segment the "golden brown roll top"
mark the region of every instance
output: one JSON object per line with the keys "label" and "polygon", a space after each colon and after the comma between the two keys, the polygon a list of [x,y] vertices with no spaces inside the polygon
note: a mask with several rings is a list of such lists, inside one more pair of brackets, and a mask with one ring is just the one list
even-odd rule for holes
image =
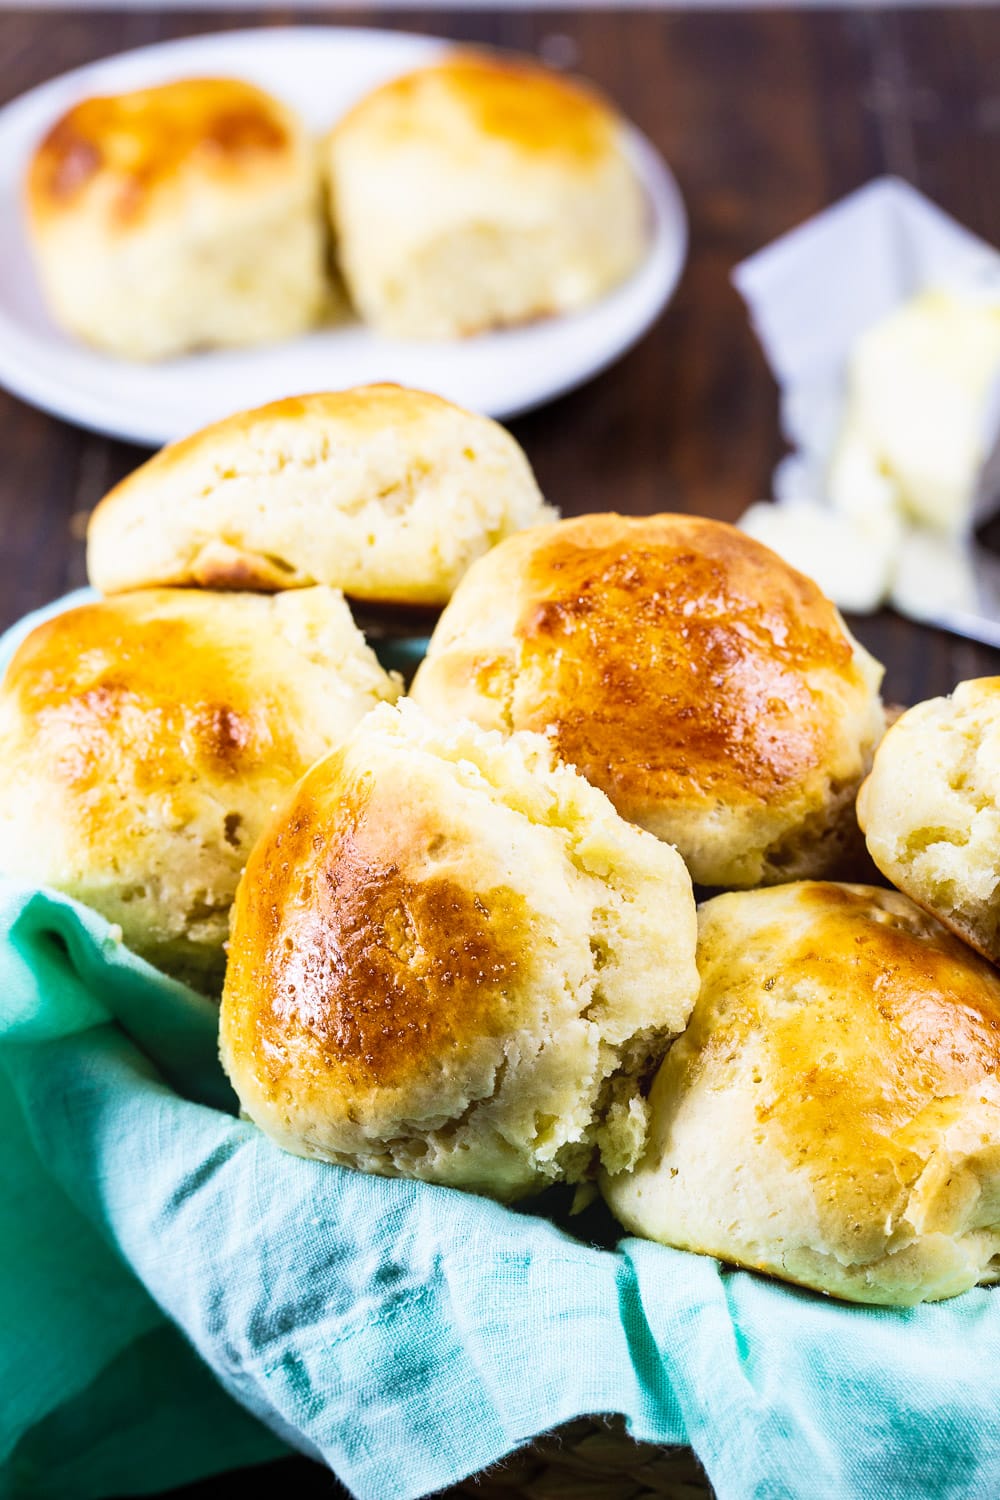
{"label": "golden brown roll top", "polygon": [[296,118],[278,100],[250,84],[234,79],[191,78],[116,96],[87,98],[72,108],[49,130],[32,159],[27,180],[28,203],[35,222],[72,211],[86,195],[98,200],[108,228],[125,232],[155,210],[157,197],[176,193],[180,176],[190,173],[236,187],[263,174],[286,170],[288,159],[295,155],[302,132]]}
{"label": "golden brown roll top", "polygon": [[853,1300],[902,1304],[947,1297],[997,1275],[1000,1250],[1000,976],[900,894],[866,887],[806,882],[768,890],[719,896],[700,909],[698,960],[702,989],[687,1031],[671,1049],[653,1087],[648,1152],[633,1175],[606,1181],[607,1200],[626,1228],[664,1243],[716,1256]]}
{"label": "golden brown roll top", "polygon": [[72,108],[51,128],[31,159],[25,183],[26,207],[43,286],[55,318],[68,329],[98,347],[129,358],[160,358],[208,345],[253,343],[295,334],[318,319],[328,299],[316,148],[292,110],[253,85],[233,79],[188,78],[115,96],[85,99]]}
{"label": "golden brown roll top", "polygon": [[389,1175],[415,1176],[508,1198],[587,1175],[597,1152],[613,1172],[636,1158],[645,1129],[642,1082],[686,1019],[695,993],[693,904],[689,879],[676,853],[618,818],[608,801],[568,768],[555,766],[545,742],[531,735],[502,740],[466,724],[439,731],[407,703],[370,714],[346,745],[314,767],[255,848],[238,891],[221,1019],[221,1055],[246,1113],[282,1147]]}
{"label": "golden brown roll top", "polygon": [[443,604],[471,562],[507,534],[550,517],[522,449],[501,426],[431,395],[390,384],[288,399],[230,417],[162,450],[109,493],[93,513],[88,532],[88,570],[92,582],[106,593],[166,583],[270,591],[326,583],[365,601],[424,605]]}
{"label": "golden brown roll top", "polygon": [[469,49],[451,52],[440,60],[393,79],[370,92],[334,127],[334,134],[345,137],[363,131],[372,146],[378,142],[388,147],[417,134],[422,141],[455,158],[482,148],[481,142],[492,142],[496,149],[543,159],[553,157],[582,171],[603,159],[616,143],[620,119],[592,85],[576,79],[568,79],[528,58]]}
{"label": "golden brown roll top", "polygon": [[67,891],[121,926],[126,944],[162,967],[207,989],[220,986],[229,908],[246,855],[277,801],[313,761],[341,741],[373,703],[399,693],[364,643],[339,593],[318,588],[276,598],[150,590],[69,610],[40,625],[18,649],[0,688],[0,864],[5,872]]}
{"label": "golden brown roll top", "polygon": [[636,518],[608,514],[580,517],[512,537],[473,567],[441,618],[412,694],[436,718],[467,716],[490,728],[544,731],[562,756],[608,794],[622,814],[677,845],[698,883],[740,886],[824,871],[834,865],[855,834],[853,800],[884,722],[877,688],[882,670],[850,635],[835,608],[810,581],[734,528],[707,519],[670,515]]}
{"label": "golden brown roll top", "polygon": [[870,774],[858,797],[858,815],[873,860],[884,875],[993,962],[1000,962],[1000,676],[961,682],[950,697],[933,699],[910,708],[896,720],[880,746]]}
{"label": "golden brown roll top", "polygon": [[354,302],[365,318],[391,334],[431,338],[457,336],[585,306],[629,274],[641,258],[647,237],[644,196],[624,146],[624,123],[589,86],[559,77],[528,60],[459,51],[371,91],[332,131],[326,143],[333,223],[344,272]]}

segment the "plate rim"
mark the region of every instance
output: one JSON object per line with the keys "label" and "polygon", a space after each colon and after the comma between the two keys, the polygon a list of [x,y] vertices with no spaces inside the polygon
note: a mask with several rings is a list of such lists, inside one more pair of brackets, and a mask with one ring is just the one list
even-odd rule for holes
{"label": "plate rim", "polygon": [[[662,262],[654,298],[623,339],[609,340],[576,368],[525,392],[523,398],[491,403],[488,415],[505,422],[550,403],[586,383],[623,358],[656,323],[675,294],[687,261],[690,239],[689,217],[676,177],[657,147],[623,112],[625,143],[647,195],[654,224],[646,257],[633,274],[638,274],[657,257]],[[223,44],[255,48],[265,42],[296,46],[320,38],[326,46],[342,41],[379,45],[398,42],[431,55],[470,45],[463,41],[400,28],[308,23],[303,25],[255,26],[197,33],[140,45],[85,62],[30,87],[0,107],[0,142],[52,99],[81,90],[94,73],[128,71],[138,62]],[[0,306],[0,385],[14,396],[59,419],[113,439],[153,449],[177,440],[198,427],[176,431],[173,423],[157,424],[155,409],[124,407],[111,411],[107,395],[92,395],[71,380],[24,364],[17,343],[48,351],[53,345]],[[67,339],[67,354],[83,357],[110,358],[63,333],[52,323],[53,336]],[[613,287],[604,298],[577,313],[550,320],[554,326],[587,314],[620,289]],[[34,260],[21,214],[11,229]],[[286,391],[289,396],[317,389],[314,384]],[[516,329],[487,332],[486,338],[519,333]],[[235,409],[244,410],[282,398],[276,396]],[[286,350],[299,340],[275,346]],[[511,48],[490,49],[520,55]],[[327,389],[344,388],[333,380]],[[219,351],[235,357],[240,350]]]}

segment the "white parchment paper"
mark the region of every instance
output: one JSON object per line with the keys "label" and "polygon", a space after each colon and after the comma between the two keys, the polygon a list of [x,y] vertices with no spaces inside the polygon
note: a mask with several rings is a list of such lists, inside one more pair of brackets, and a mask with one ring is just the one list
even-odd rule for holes
{"label": "white parchment paper", "polygon": [[[860,335],[920,292],[931,287],[1000,300],[1000,252],[963,227],[913,187],[898,178],[884,177],[872,182],[790,232],[737,266],[732,279],[748,306],[753,324],[779,386],[782,431],[794,450],[775,470],[772,495],[780,505],[824,500],[831,455],[843,421],[848,360]],[[987,461],[974,514],[976,521],[1000,505],[1000,464]],[[980,549],[936,537],[935,546],[954,549],[956,569],[966,577]],[[1000,385],[989,406],[986,451],[993,449],[1000,424]],[[895,601],[907,613],[914,613],[912,582]],[[921,619],[934,618],[934,602],[921,587]]]}

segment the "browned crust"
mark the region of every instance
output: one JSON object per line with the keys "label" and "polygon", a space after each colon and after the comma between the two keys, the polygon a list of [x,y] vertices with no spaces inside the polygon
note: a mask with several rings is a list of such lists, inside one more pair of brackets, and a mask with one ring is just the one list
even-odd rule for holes
{"label": "browned crust", "polygon": [[511,1024],[510,990],[517,983],[529,939],[529,918],[523,898],[512,889],[476,890],[434,870],[430,854],[440,839],[436,823],[411,812],[401,819],[393,789],[347,769],[343,751],[323,760],[301,783],[291,805],[254,848],[237,896],[224,1003],[229,1053],[253,1068],[259,1085],[274,1098],[294,1076],[296,1092],[336,1078],[350,1094],[403,1085],[454,1057],[480,1037],[504,1037]]}
{"label": "browned crust", "polygon": [[[722,1088],[739,1058],[754,1057],[755,1118],[787,1157],[789,1168],[812,1176],[821,1215],[829,1215],[829,1233],[882,1236],[881,1224],[873,1222],[872,1202],[903,1205],[929,1154],[919,1131],[937,1132],[953,1104],[1000,1071],[1000,977],[961,942],[895,892],[817,882],[773,890],[773,917],[763,892],[723,897],[702,910],[699,963],[704,989],[676,1056],[678,1094],[699,1087]],[[760,920],[742,917],[736,901],[753,903]],[[859,1258],[870,1249],[859,1239]]]}
{"label": "browned crust", "polygon": [[177,180],[189,167],[226,181],[285,157],[292,146],[291,116],[279,102],[246,82],[223,79],[187,79],[117,96],[86,99],[71,109],[48,131],[32,158],[27,179],[27,199],[32,216],[38,221],[76,210],[87,189],[100,178],[111,184],[110,219],[119,229],[128,229],[142,219],[161,184]]}
{"label": "browned crust", "polygon": [[737,529],[702,518],[666,515],[646,518],[586,516],[539,534],[522,582],[524,605],[516,625],[521,674],[541,686],[514,726],[548,731],[563,758],[574,764],[630,815],[668,795],[709,801],[736,788],[745,799],[767,802],[796,786],[828,759],[831,709],[816,692],[816,677],[824,675],[864,691],[838,612],[814,584]]}
{"label": "browned crust", "polygon": [[191,776],[193,769],[233,779],[269,759],[293,765],[297,757],[293,742],[276,742],[281,718],[244,683],[244,673],[206,621],[157,608],[170,597],[160,591],[147,591],[66,611],[37,627],[16,652],[3,683],[3,696],[16,698],[25,739],[36,744],[58,779],[74,787],[82,814],[87,805],[85,788],[103,786],[126,748],[134,760],[134,785],[149,792]]}
{"label": "browned crust", "polygon": [[469,49],[455,52],[440,61],[393,80],[365,96],[334,128],[333,136],[370,125],[378,133],[398,131],[401,139],[411,130],[439,129],[441,124],[427,106],[438,91],[465,115],[470,127],[484,137],[510,145],[526,155],[562,155],[585,165],[607,156],[619,121],[611,105],[588,83],[564,77],[523,58]]}

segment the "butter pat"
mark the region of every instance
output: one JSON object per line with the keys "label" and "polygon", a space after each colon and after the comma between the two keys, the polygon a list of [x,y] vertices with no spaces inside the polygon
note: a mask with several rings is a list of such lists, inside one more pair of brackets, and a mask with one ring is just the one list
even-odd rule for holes
{"label": "butter pat", "polygon": [[784,506],[763,502],[752,505],[737,524],[741,529],[780,555],[788,563],[814,580],[826,595],[844,610],[859,613],[875,611],[885,601],[892,583],[903,526],[891,508],[875,508],[868,516],[843,514],[813,501]]}
{"label": "butter pat", "polygon": [[901,548],[891,593],[892,605],[910,618],[938,623],[943,614],[973,612],[977,609],[977,584],[969,549],[959,541],[943,541],[940,535],[915,528],[907,534]]}
{"label": "butter pat", "polygon": [[858,340],[849,359],[845,415],[831,461],[827,487],[834,508],[856,514],[872,504],[879,508],[895,505],[913,520],[940,532],[959,534],[970,530],[974,523],[980,474],[996,438],[996,397],[1000,367],[1000,299],[942,291],[923,291],[866,331]]}

